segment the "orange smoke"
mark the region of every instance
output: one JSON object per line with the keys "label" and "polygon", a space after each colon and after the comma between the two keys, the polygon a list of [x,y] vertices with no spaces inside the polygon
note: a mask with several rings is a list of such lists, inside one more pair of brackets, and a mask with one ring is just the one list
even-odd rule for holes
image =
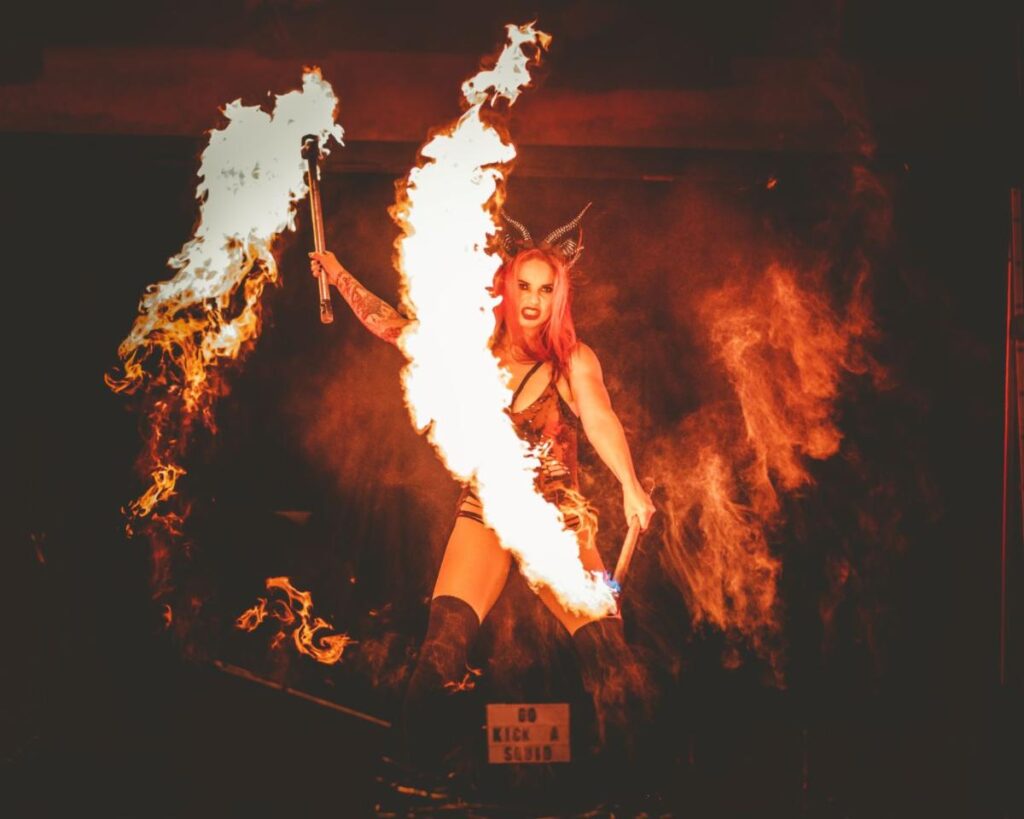
{"label": "orange smoke", "polygon": [[[322,618],[312,616],[313,601],[310,593],[296,589],[287,577],[273,577],[266,580],[267,591],[280,590],[286,596],[268,602],[268,598],[258,598],[258,603],[241,614],[236,621],[236,628],[247,631],[254,631],[270,616],[286,627],[297,623],[291,635],[295,646],[300,653],[311,657],[321,663],[330,665],[340,661],[346,647],[353,642],[346,634],[320,633],[326,630],[333,630],[333,626]],[[274,635],[271,648],[276,648],[283,644],[287,632],[283,628]]]}
{"label": "orange smoke", "polygon": [[742,411],[747,441],[755,455],[743,478],[752,493],[751,502],[758,515],[767,516],[777,512],[778,500],[772,478],[786,492],[812,482],[802,458],[825,459],[836,453],[842,436],[834,421],[834,405],[842,372],[854,369],[853,343],[871,328],[861,310],[852,310],[848,319],[839,319],[820,295],[798,285],[792,272],[773,264],[755,288],[732,286],[707,294],[701,308],[715,357],[723,363]]}
{"label": "orange smoke", "polygon": [[835,416],[841,381],[846,372],[864,373],[871,365],[862,344],[873,332],[859,283],[844,315],[839,315],[821,294],[821,286],[802,284],[795,272],[773,264],[753,283],[724,285],[702,295],[695,313],[714,361],[722,365],[731,389],[731,399],[704,408],[685,420],[678,435],[657,442],[654,463],[666,496],[661,562],[685,595],[695,623],[706,621],[725,631],[746,636],[760,653],[772,655],[771,639],[779,628],[778,593],[780,562],[770,548],[769,535],[781,521],[780,495],[814,484],[808,461],[828,459],[839,451],[842,438]]}

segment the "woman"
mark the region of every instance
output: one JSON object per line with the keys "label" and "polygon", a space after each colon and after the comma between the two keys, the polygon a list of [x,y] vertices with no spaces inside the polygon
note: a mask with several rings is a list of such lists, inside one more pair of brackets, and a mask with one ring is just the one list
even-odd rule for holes
{"label": "woman", "polygon": [[[612,409],[597,356],[589,346],[577,340],[571,314],[570,270],[580,256],[579,228],[583,213],[536,245],[523,225],[507,217],[502,239],[506,260],[496,279],[496,292],[502,298],[495,310],[496,324],[491,347],[499,365],[511,373],[514,392],[509,412],[520,436],[544,451],[537,488],[563,508],[568,525],[581,529],[585,513],[577,503],[576,444],[579,422],[595,450],[621,483],[626,521],[637,519],[642,530],[647,529],[655,506],[637,479],[622,425]],[[471,488],[464,489],[433,592],[428,630],[406,698],[406,723],[411,745],[417,746],[417,735],[431,735],[427,722],[438,713],[429,701],[431,693],[455,687],[465,674],[468,651],[480,625],[496,601],[508,577],[512,555],[501,546],[494,531],[484,524],[479,500]],[[601,734],[608,719],[618,722],[615,714],[630,683],[621,676],[631,666],[619,616],[596,619],[566,610],[546,586],[537,594],[572,636],[580,661],[585,687],[596,697]],[[378,337],[394,344],[409,320],[368,291],[328,252],[310,254],[313,275],[326,274],[365,326]],[[587,570],[605,571],[594,542],[581,537],[580,559]],[[431,749],[423,747],[418,755],[429,756]]]}

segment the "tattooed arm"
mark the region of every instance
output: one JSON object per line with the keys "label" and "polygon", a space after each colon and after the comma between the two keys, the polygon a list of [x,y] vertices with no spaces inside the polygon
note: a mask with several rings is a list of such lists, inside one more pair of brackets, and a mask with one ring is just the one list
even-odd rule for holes
{"label": "tattooed arm", "polygon": [[367,290],[341,264],[332,252],[326,251],[322,253],[310,253],[311,269],[314,276],[319,276],[322,269],[326,274],[329,282],[336,287],[362,324],[377,337],[395,345],[405,326],[411,322],[388,304]]}

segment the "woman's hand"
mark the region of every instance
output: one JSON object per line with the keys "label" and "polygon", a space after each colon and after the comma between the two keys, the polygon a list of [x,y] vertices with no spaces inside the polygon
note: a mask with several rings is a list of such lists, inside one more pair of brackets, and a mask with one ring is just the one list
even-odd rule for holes
{"label": "woman's hand", "polygon": [[637,518],[642,532],[646,530],[655,511],[655,507],[649,495],[637,481],[632,483],[623,485],[623,507],[627,523],[631,523],[633,518]]}
{"label": "woman's hand", "polygon": [[323,273],[326,275],[328,283],[337,286],[339,277],[343,274],[347,272],[338,260],[333,252],[329,251],[322,252],[310,252],[309,254],[312,275],[317,278]]}

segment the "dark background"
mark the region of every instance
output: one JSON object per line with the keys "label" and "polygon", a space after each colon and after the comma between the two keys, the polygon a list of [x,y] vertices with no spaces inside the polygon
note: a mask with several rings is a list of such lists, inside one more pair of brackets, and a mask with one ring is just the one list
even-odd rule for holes
{"label": "dark background", "polygon": [[[295,87],[301,64],[320,61],[339,94],[349,145],[328,159],[324,183],[329,243],[375,293],[396,297],[388,207],[426,129],[457,114],[457,84],[496,43],[503,23],[535,17],[556,39],[540,88],[526,95],[510,126],[521,152],[508,199],[533,225],[556,225],[589,200],[586,284],[576,292],[580,329],[599,353],[643,474],[648,441],[702,407],[713,378],[678,305],[715,282],[751,278],[774,259],[811,270],[838,311],[849,298],[854,251],[868,258],[876,335],[869,345],[888,382],[848,375],[836,406],[845,443],[835,459],[810,465],[817,484],[786,500],[785,521],[770,542],[783,561],[782,684],[740,638],[690,626],[681,595],[636,569],[651,601],[629,601],[653,631],[630,635],[655,653],[664,678],[654,771],[627,797],[651,812],[849,816],[1012,816],[1022,805],[1009,774],[1019,768],[1021,554],[1016,513],[1012,520],[1008,683],[999,682],[999,564],[1008,189],[1021,181],[1020,16],[1007,7],[872,3],[680,4],[671,14],[642,5],[585,2],[475,9],[461,2],[431,7],[256,1],[218,4],[95,4],[53,13],[23,8],[5,34],[0,93],[10,434],[8,535],[3,560],[10,644],[3,663],[2,770],[25,816],[103,807],[113,815],[200,815],[281,809],[353,815],[424,808],[398,797],[380,760],[394,742],[383,728],[220,671],[216,660],[390,721],[425,621],[425,604],[458,488],[407,423],[397,379],[401,355],[370,338],[335,303],[338,321],[321,328],[304,264],[306,220],[278,246],[283,285],[266,293],[265,330],[217,408],[220,434],[198,447],[182,490],[194,499],[189,535],[196,553],[182,577],[182,599],[201,599],[195,630],[183,640],[168,633],[148,585],[148,543],[125,537],[120,508],[137,490],[138,419],[104,384],[143,291],[192,232],[196,159],[220,103]],[[278,573],[313,593],[317,612],[366,645],[333,669],[268,648],[270,633],[238,634],[230,624]],[[521,811],[582,809],[587,790],[570,777],[572,796],[559,803],[533,779],[517,795]],[[837,554],[849,560],[855,578],[839,597],[830,596],[829,571]],[[507,782],[482,777],[480,800],[514,802]],[[858,201],[851,180],[862,171],[878,182],[879,196]],[[344,72],[378,60],[394,74]],[[279,510],[310,511],[306,525],[291,523]],[[565,666],[565,645],[555,642],[553,669]],[[837,606],[826,625],[823,601]]]}

